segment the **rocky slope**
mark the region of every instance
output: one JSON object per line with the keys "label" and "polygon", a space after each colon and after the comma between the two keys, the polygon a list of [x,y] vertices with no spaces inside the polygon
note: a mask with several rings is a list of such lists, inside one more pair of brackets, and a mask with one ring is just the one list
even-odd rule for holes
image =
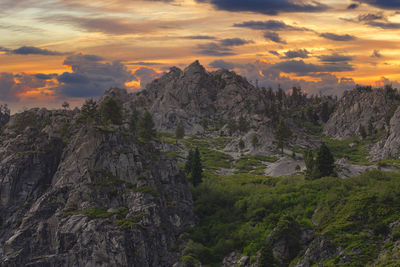
{"label": "rocky slope", "polygon": [[1,216],[0,241],[0,262],[6,266],[171,266],[179,257],[175,249],[180,231],[185,227],[193,225],[192,197],[184,175],[177,167],[175,162],[167,160],[159,151],[157,143],[142,144],[122,126],[107,128],[77,123],[78,111],[51,111],[35,109],[13,116],[0,138],[0,212]]}
{"label": "rocky slope", "polygon": [[393,116],[390,121],[390,125],[389,130],[386,137],[372,147],[370,154],[371,159],[376,160],[380,160],[388,158],[400,158],[400,106],[395,112]]}
{"label": "rocky slope", "polygon": [[359,135],[359,129],[360,125],[367,128],[370,121],[375,129],[381,129],[387,127],[386,121],[390,120],[396,107],[399,105],[399,100],[397,99],[395,91],[389,87],[376,89],[372,89],[368,87],[360,87],[350,91],[346,91],[340,100],[337,108],[324,127],[324,134],[332,137],[336,139],[345,139]]}

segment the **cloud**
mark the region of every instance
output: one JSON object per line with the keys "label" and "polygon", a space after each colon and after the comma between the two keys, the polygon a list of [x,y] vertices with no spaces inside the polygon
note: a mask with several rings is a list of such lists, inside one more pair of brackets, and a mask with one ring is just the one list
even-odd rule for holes
{"label": "cloud", "polygon": [[291,59],[296,58],[308,58],[310,53],[308,50],[304,49],[300,49],[296,50],[289,50],[283,53],[285,54],[285,56],[281,58]]}
{"label": "cloud", "polygon": [[274,20],[269,20],[267,21],[246,21],[241,23],[235,24],[232,26],[237,27],[248,28],[256,30],[261,30],[280,31],[286,30],[293,31],[306,31],[310,30],[306,28],[297,27],[289,25],[282,21]]}
{"label": "cloud", "polygon": [[130,63],[126,63],[126,65],[135,65],[150,66],[156,66],[163,65],[163,63],[155,62],[132,62]]}
{"label": "cloud", "polygon": [[136,79],[134,75],[123,64],[118,61],[115,61],[110,63],[99,61],[102,58],[91,55],[78,54],[69,56],[65,59],[64,64],[72,69],[72,72],[65,72],[56,78],[60,84],[54,89],[59,96],[66,97],[93,97],[102,95],[105,90],[111,87],[125,87],[125,83]]}
{"label": "cloud", "polygon": [[198,44],[197,47],[197,51],[199,54],[211,56],[228,56],[237,54],[232,50],[232,47],[245,45],[251,43],[253,43],[253,41],[246,40],[238,38],[229,38],[227,39],[223,39],[218,42],[219,43],[214,42],[205,44]]}
{"label": "cloud", "polygon": [[382,56],[382,55],[379,50],[375,49],[372,54],[371,57],[377,58],[381,58]]}
{"label": "cloud", "polygon": [[17,85],[14,79],[14,75],[11,73],[0,73],[0,99],[3,101],[15,102],[19,100],[17,96],[20,90]]}
{"label": "cloud", "polygon": [[359,4],[358,4],[352,3],[354,4],[350,4],[347,8],[348,9],[355,9],[359,7]]}
{"label": "cloud", "polygon": [[216,43],[210,43],[206,44],[199,44],[197,47],[197,51],[199,54],[211,56],[226,56],[235,55],[231,48],[222,46],[220,44]]}
{"label": "cloud", "polygon": [[229,39],[224,39],[220,41],[220,44],[224,46],[241,46],[246,44],[253,43],[253,41],[250,41],[239,38],[227,38]]}
{"label": "cloud", "polygon": [[341,34],[327,33],[321,33],[320,36],[327,39],[335,41],[351,41],[356,39],[356,37],[348,34],[340,35]]}
{"label": "cloud", "polygon": [[276,56],[280,56],[279,52],[271,50],[267,52],[269,52],[269,53]]}
{"label": "cloud", "polygon": [[367,25],[380,28],[383,29],[400,29],[400,23],[386,22],[373,21],[369,21],[365,23]]}
{"label": "cloud", "polygon": [[37,78],[41,80],[50,80],[58,76],[57,74],[50,74],[36,73],[38,74],[33,75]]}
{"label": "cloud", "polygon": [[234,12],[251,12],[264,14],[271,15],[276,15],[282,12],[319,12],[327,10],[329,7],[316,1],[308,1],[286,0],[245,0],[247,1],[239,0],[195,0],[198,2],[207,2],[213,5],[216,9],[229,11]]}
{"label": "cloud", "polygon": [[324,55],[319,57],[322,62],[326,62],[330,63],[335,62],[344,62],[351,61],[353,58],[354,57],[341,55],[335,54],[331,55]]}
{"label": "cloud", "polygon": [[142,67],[137,70],[134,72],[135,77],[139,78],[141,88],[145,88],[144,87],[155,79],[159,78],[162,75],[158,73],[153,69],[145,67]]}
{"label": "cloud", "polygon": [[264,37],[267,39],[277,43],[286,44],[286,41],[282,39],[281,38],[278,33],[269,31],[268,31],[264,33]]}
{"label": "cloud", "polygon": [[361,22],[365,21],[382,20],[386,20],[386,18],[382,12],[378,12],[380,13],[374,13],[360,14],[358,17],[358,21]]}
{"label": "cloud", "polygon": [[194,35],[190,36],[184,36],[180,38],[186,39],[201,40],[212,40],[217,39],[213,36],[201,35]]}
{"label": "cloud", "polygon": [[226,70],[233,69],[235,66],[235,64],[222,60],[215,60],[210,63],[209,64],[210,67],[214,68],[223,69],[228,69]]}
{"label": "cloud", "polygon": [[362,3],[368,4],[382,9],[395,10],[399,10],[400,8],[400,2],[397,0],[357,0],[357,2]]}
{"label": "cloud", "polygon": [[10,49],[2,47],[0,47],[0,51],[6,52],[10,54],[23,55],[45,55],[54,56],[65,55],[65,53],[43,49],[31,46],[23,46],[17,49]]}
{"label": "cloud", "polygon": [[311,73],[334,72],[338,72],[351,71],[355,69],[352,66],[346,62],[341,63],[337,64],[331,64],[333,63],[319,65],[310,63],[306,63],[302,60],[292,60],[288,61],[284,61],[274,64],[273,68],[282,72],[289,73],[294,73],[301,76],[306,75]]}

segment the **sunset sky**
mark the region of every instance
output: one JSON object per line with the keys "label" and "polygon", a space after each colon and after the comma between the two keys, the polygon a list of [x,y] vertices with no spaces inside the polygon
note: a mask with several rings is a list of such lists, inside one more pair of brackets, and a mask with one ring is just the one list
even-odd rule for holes
{"label": "sunset sky", "polygon": [[67,101],[73,106],[78,105],[87,97],[99,97],[108,87],[117,86],[136,91],[174,65],[182,68],[197,59],[210,71],[219,68],[231,69],[245,76],[254,84],[258,81],[259,86],[289,89],[293,86],[299,86],[308,93],[339,94],[357,84],[380,86],[389,83],[400,88],[400,0],[326,0],[320,1],[294,0],[121,0],[0,0],[0,103],[7,103],[14,112],[33,106],[60,107],[60,102]]}

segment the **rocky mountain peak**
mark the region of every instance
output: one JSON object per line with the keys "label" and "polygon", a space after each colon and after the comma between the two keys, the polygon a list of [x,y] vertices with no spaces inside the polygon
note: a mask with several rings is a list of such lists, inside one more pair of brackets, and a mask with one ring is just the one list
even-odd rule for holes
{"label": "rocky mountain peak", "polygon": [[202,66],[198,60],[195,60],[194,62],[189,65],[189,66],[185,68],[184,72],[186,73],[184,74],[188,74],[201,73],[206,73],[206,71],[204,67]]}

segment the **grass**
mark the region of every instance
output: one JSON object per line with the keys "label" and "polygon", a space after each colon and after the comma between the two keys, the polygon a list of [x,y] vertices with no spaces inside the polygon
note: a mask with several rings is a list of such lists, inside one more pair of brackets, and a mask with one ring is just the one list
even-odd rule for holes
{"label": "grass", "polygon": [[372,163],[367,159],[368,155],[368,151],[365,149],[367,145],[371,144],[371,141],[366,139],[361,139],[358,137],[351,138],[346,140],[338,140],[332,139],[328,137],[323,137],[322,141],[323,140],[330,150],[336,160],[342,158],[348,158],[350,162],[354,164],[365,165],[371,165]]}
{"label": "grass", "polygon": [[[273,231],[279,235],[288,235],[289,240],[296,241],[296,233],[302,229],[314,229],[316,236],[320,235],[336,247],[341,247],[343,251],[352,261],[340,265],[336,254],[324,260],[324,266],[364,266],[375,261],[384,241],[391,230],[388,225],[395,221],[400,221],[400,174],[374,170],[350,179],[340,179],[332,177],[327,177],[312,181],[306,181],[302,175],[274,178],[250,174],[241,174],[225,176],[210,175],[206,177],[201,185],[193,189],[195,205],[195,211],[201,221],[199,225],[187,231],[192,242],[187,249],[187,254],[194,259],[208,266],[218,266],[224,256],[233,251],[240,251],[246,255],[253,256],[259,251],[269,234]],[[399,229],[393,229],[393,234],[398,236]],[[295,255],[303,255],[299,249]],[[286,231],[278,231],[279,226]]]}

